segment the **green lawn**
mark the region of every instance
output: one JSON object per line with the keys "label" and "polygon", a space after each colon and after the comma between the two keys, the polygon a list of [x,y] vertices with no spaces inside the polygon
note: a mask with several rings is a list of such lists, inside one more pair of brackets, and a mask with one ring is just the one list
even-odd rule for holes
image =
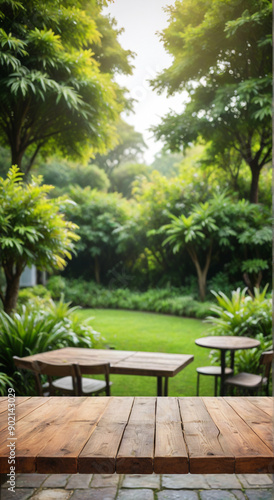
{"label": "green lawn", "polygon": [[[107,344],[118,350],[132,350],[189,354],[194,354],[194,361],[173,378],[169,378],[169,396],[191,396],[196,395],[196,367],[210,364],[209,354],[210,350],[196,346],[195,339],[206,335],[207,325],[199,320],[158,314],[116,310],[94,309],[86,309],[78,312],[81,317],[94,317],[91,323],[94,329],[100,332]],[[112,395],[118,396],[156,396],[156,378],[152,377],[117,375],[110,375],[113,382]],[[213,396],[214,386],[214,377],[200,377],[200,395]]]}

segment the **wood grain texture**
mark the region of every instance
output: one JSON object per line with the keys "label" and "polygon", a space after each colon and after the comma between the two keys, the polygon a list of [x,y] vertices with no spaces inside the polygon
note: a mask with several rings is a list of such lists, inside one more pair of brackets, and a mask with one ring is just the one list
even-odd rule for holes
{"label": "wood grain texture", "polygon": [[116,464],[116,469],[117,473],[140,474],[149,474],[153,472],[154,443],[155,421],[155,410],[156,398],[140,398],[135,398],[131,413],[128,421],[117,457]]}
{"label": "wood grain texture", "polygon": [[173,398],[157,398],[156,419],[156,430],[155,447],[154,470],[155,473],[176,474],[188,473],[189,469],[188,456],[187,450],[182,430],[182,426],[180,413],[177,399]]}
{"label": "wood grain texture", "polygon": [[241,417],[244,422],[248,424],[252,431],[256,433],[259,438],[267,445],[273,453],[273,433],[272,422],[273,424],[272,416],[268,415],[264,410],[259,407],[253,406],[251,398],[244,400],[239,397],[227,399],[228,404],[232,407],[235,412]]}
{"label": "wood grain texture", "polygon": [[202,399],[203,398],[179,398],[179,403],[185,440],[189,455],[189,471],[194,474],[219,473],[234,473],[234,457],[230,450],[224,446],[224,439],[220,430],[216,424],[212,419]]}
{"label": "wood grain texture", "polygon": [[74,403],[68,410],[66,414],[62,412],[52,424],[51,435],[37,455],[37,472],[42,473],[69,473],[74,474],[78,472],[78,458],[80,453],[95,429],[102,416],[106,410],[110,401],[108,397],[96,398],[93,401],[89,398],[74,398]]}
{"label": "wood grain texture", "polygon": [[262,410],[266,413],[272,418],[273,418],[274,410],[274,398],[272,397],[264,397],[263,401],[263,405],[261,397],[258,397],[254,396],[249,398],[248,398],[251,403],[261,410]]}
{"label": "wood grain texture", "polygon": [[[213,420],[218,427],[223,437],[223,442],[226,450],[229,450],[235,456],[235,473],[266,473],[273,462],[273,454],[268,447],[230,405],[224,398],[203,398],[206,406]],[[257,411],[257,418],[261,418],[260,417]]]}
{"label": "wood grain texture", "polygon": [[[166,474],[189,473],[272,473],[274,469],[274,460],[272,440],[273,422],[273,398],[267,397],[186,398],[148,397],[61,397],[39,398],[23,397],[16,400],[16,473],[38,472],[47,474],[54,473],[110,473],[147,474],[154,472]],[[6,407],[5,411],[0,412],[0,474],[9,472],[7,443],[12,440],[8,433],[8,415],[7,398],[0,398],[0,408]]]}
{"label": "wood grain texture", "polygon": [[78,466],[79,473],[94,473],[107,474],[115,472],[115,466],[116,458],[125,427],[128,421],[133,402],[133,398],[111,398],[105,412],[100,420],[97,424],[95,430],[79,455]]}

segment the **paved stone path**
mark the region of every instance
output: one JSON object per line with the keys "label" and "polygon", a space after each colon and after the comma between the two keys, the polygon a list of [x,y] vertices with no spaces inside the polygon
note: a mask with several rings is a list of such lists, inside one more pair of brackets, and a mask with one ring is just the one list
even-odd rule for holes
{"label": "paved stone path", "polygon": [[16,479],[16,493],[8,491],[9,484],[7,482],[2,485],[0,493],[0,500],[115,500],[270,500],[274,499],[273,480],[271,474],[254,474],[242,475],[238,474],[204,475],[117,475],[96,475],[78,474],[74,475],[60,474],[53,475],[39,474],[17,474]]}

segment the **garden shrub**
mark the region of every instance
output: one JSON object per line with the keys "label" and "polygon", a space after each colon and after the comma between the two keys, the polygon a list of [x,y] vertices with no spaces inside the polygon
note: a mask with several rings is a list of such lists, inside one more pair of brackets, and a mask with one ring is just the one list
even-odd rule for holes
{"label": "garden shrub", "polygon": [[85,320],[79,319],[75,313],[76,307],[71,308],[70,304],[63,302],[62,297],[56,305],[52,300],[47,306],[32,302],[22,305],[17,312],[10,316],[3,312],[0,313],[0,362],[2,365],[2,371],[8,376],[12,378],[13,382],[17,389],[17,394],[31,394],[34,390],[34,379],[31,372],[24,372],[24,379],[22,376],[22,372],[16,368],[13,360],[13,356],[17,356],[21,357],[69,346],[93,348],[100,346],[101,342],[100,334],[94,330],[90,324],[90,318]]}
{"label": "garden shrub", "polygon": [[190,317],[204,318],[209,314],[212,303],[208,302],[200,302],[194,299],[192,295],[184,295],[181,288],[171,287],[150,289],[145,292],[133,291],[128,288],[118,288],[114,289],[106,288],[91,281],[87,282],[82,280],[70,279],[62,279],[59,284],[59,289],[56,285],[57,281],[54,277],[49,280],[48,286],[54,299],[61,293],[61,285],[66,300],[76,305],[81,305],[82,307],[95,308],[125,309],[132,310],[154,312]]}
{"label": "garden shrub", "polygon": [[[259,362],[261,354],[264,350],[268,350],[272,348],[272,302],[271,295],[267,293],[267,285],[261,292],[257,289],[254,289],[254,297],[247,295],[247,288],[234,290],[230,298],[222,292],[217,293],[212,292],[217,300],[217,305],[212,305],[211,310],[216,316],[208,316],[205,321],[211,324],[209,330],[212,335],[235,335],[252,337],[259,340],[260,344],[259,348],[235,351],[235,373],[240,372],[259,373],[260,369]],[[220,352],[215,350],[211,352],[212,362],[216,362],[220,363]]]}
{"label": "garden shrub", "polygon": [[247,288],[234,290],[230,298],[222,292],[212,292],[217,300],[217,304],[211,307],[211,311],[215,315],[207,317],[206,321],[211,323],[210,332],[215,335],[237,335],[253,337],[262,332],[264,336],[270,335],[272,331],[272,303],[271,296],[267,294],[267,285],[261,293],[258,289],[254,289],[254,299],[247,294]]}
{"label": "garden shrub", "polygon": [[34,300],[38,297],[39,299],[42,298],[46,300],[46,301],[51,299],[51,294],[50,292],[45,286],[41,285],[37,285],[33,287],[28,287],[20,289],[18,297],[18,305],[20,305],[27,304],[29,301]]}
{"label": "garden shrub", "polygon": [[[12,378],[6,375],[6,373],[0,372],[0,396],[4,396],[7,395],[8,389],[9,387],[13,387],[13,382]],[[0,364],[0,368],[1,370],[1,366]]]}

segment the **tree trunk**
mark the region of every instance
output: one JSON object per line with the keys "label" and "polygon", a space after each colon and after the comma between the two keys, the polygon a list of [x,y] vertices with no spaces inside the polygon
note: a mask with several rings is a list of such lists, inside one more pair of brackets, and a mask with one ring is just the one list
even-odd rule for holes
{"label": "tree trunk", "polygon": [[97,284],[100,284],[100,265],[98,256],[96,256],[94,257],[95,261],[94,268],[95,275],[95,279]]}
{"label": "tree trunk", "polygon": [[200,298],[202,302],[205,300],[206,292],[206,287],[207,269],[205,272],[205,269],[202,270],[199,265],[199,262],[197,267],[195,264],[195,266],[197,271],[198,279],[199,292]]}
{"label": "tree trunk", "polygon": [[4,300],[4,311],[8,314],[10,315],[16,307],[17,303],[18,295],[19,292],[20,274],[16,274],[9,277],[8,277],[6,273],[6,283],[7,283],[5,295]]}
{"label": "tree trunk", "polygon": [[258,203],[259,182],[260,170],[260,169],[258,165],[250,165],[252,177],[251,183],[250,194],[250,202],[253,203]]}
{"label": "tree trunk", "polygon": [[22,163],[23,153],[19,153],[16,151],[12,150],[12,165],[16,165],[19,168],[20,172],[24,172],[22,170]]}
{"label": "tree trunk", "polygon": [[200,300],[204,302],[206,294],[206,289],[207,275],[211,260],[212,248],[212,242],[211,242],[206,256],[206,260],[203,270],[201,267],[196,253],[194,249],[189,247],[188,249],[187,249],[192,260],[195,266],[197,273],[199,290]]}

